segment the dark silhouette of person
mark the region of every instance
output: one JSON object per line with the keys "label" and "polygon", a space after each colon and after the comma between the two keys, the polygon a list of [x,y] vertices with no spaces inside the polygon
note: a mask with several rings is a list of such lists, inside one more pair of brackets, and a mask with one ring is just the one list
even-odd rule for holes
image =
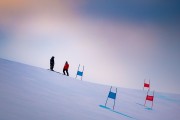
{"label": "dark silhouette of person", "polygon": [[53,70],[55,62],[54,61],[54,56],[52,56],[50,60],[50,70],[53,71],[55,70]]}
{"label": "dark silhouette of person", "polygon": [[[66,75],[67,73],[67,76],[69,76],[68,69],[69,69],[69,65],[67,61],[66,60],[63,70],[64,75]],[[64,73],[66,72],[66,74]]]}

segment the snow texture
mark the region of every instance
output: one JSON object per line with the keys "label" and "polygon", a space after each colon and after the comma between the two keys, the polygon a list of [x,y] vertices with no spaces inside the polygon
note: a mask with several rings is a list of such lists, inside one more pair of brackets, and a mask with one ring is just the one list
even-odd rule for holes
{"label": "snow texture", "polygon": [[[149,107],[144,107],[144,102],[146,95],[147,91],[130,89],[122,88],[118,88],[116,101],[116,105],[114,111],[112,108],[114,100],[110,98],[108,99],[107,106],[105,106],[105,102],[107,98],[109,92],[110,86],[100,85],[78,80],[48,70],[11,61],[0,59],[0,67],[1,65],[0,74],[0,120],[180,120],[180,94],[175,94],[161,93],[155,92],[154,105],[152,109]],[[147,106],[151,106],[151,102],[147,101]],[[113,87],[111,92],[115,91],[115,87]]]}

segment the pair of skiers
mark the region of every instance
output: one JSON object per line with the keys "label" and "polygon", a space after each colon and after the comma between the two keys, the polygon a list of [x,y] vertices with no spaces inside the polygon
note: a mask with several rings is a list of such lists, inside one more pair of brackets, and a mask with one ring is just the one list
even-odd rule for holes
{"label": "pair of skiers", "polygon": [[[63,70],[64,75],[65,75],[69,76],[68,69],[69,69],[69,65],[67,61],[66,60]],[[55,62],[54,61],[54,56],[52,56],[50,60],[50,70],[53,71],[55,70],[53,70]],[[65,73],[66,71],[66,75]]]}

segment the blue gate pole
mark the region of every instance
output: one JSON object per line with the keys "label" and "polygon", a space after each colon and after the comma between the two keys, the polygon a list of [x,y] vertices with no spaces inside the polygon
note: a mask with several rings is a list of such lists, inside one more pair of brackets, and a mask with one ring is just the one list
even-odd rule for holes
{"label": "blue gate pole", "polygon": [[[77,72],[79,71],[80,64],[79,64]],[[77,74],[76,72],[76,77],[74,78],[77,78]]]}
{"label": "blue gate pole", "polygon": [[[109,94],[108,94],[105,105],[106,106],[108,100]],[[109,93],[111,92],[112,86],[111,87]]]}
{"label": "blue gate pole", "polygon": [[[113,110],[114,110],[115,104],[116,97],[114,100]],[[117,87],[116,89],[116,96],[117,94]]]}
{"label": "blue gate pole", "polygon": [[84,65],[83,68],[81,79],[81,81],[83,76],[84,70]]}

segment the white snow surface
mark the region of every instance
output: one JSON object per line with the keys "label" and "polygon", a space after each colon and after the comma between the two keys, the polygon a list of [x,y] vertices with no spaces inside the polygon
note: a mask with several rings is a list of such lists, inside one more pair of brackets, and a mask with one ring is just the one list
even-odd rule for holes
{"label": "white snow surface", "polygon": [[[151,105],[151,102],[147,101],[147,107],[143,106],[147,91],[123,88],[117,88],[117,95],[115,109],[112,109],[113,103],[113,99],[108,99],[107,107],[105,107],[105,103],[109,92],[110,86],[101,85],[79,80],[69,77],[44,69],[15,62],[3,59],[0,59],[0,120],[135,120],[180,120],[180,94],[159,93],[155,91],[154,105],[152,109],[150,109]],[[115,91],[115,87],[113,87],[112,91]],[[143,85],[143,79],[142,82]]]}

